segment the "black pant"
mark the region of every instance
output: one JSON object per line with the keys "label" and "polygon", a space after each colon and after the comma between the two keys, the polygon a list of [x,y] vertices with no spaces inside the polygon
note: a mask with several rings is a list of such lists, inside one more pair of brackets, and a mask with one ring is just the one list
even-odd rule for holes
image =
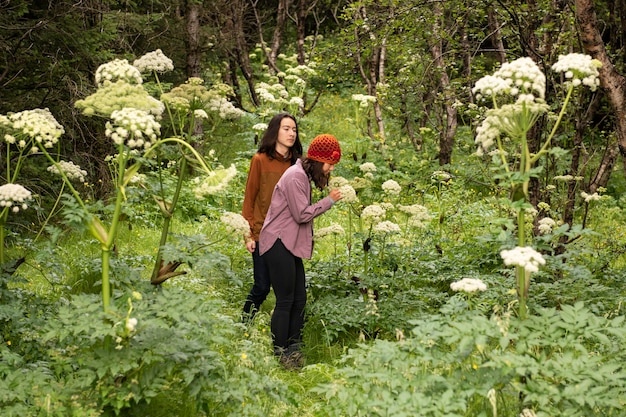
{"label": "black pant", "polygon": [[302,329],[304,325],[304,312],[306,301],[305,274],[302,259],[293,255],[285,247],[279,238],[268,252],[262,255],[268,267],[270,279],[276,298],[276,304],[271,321],[271,327],[275,351],[279,351],[300,343],[302,336]]}
{"label": "black pant", "polygon": [[243,309],[245,317],[253,317],[267,297],[270,291],[270,280],[267,266],[263,258],[259,254],[259,243],[257,240],[255,249],[252,254],[253,262],[253,271],[254,283],[246,299]]}

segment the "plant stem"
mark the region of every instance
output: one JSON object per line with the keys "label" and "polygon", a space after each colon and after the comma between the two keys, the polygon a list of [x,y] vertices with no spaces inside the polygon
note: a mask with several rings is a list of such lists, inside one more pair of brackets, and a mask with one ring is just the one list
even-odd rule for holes
{"label": "plant stem", "polygon": [[164,217],[163,226],[161,232],[161,236],[153,270],[151,277],[151,282],[158,282],[157,278],[161,267],[162,257],[162,248],[167,241],[172,217],[176,207],[184,179],[184,174],[186,169],[187,163],[186,159],[183,154],[181,165],[180,166],[177,184],[171,203],[168,208],[166,204],[166,212],[163,212]]}

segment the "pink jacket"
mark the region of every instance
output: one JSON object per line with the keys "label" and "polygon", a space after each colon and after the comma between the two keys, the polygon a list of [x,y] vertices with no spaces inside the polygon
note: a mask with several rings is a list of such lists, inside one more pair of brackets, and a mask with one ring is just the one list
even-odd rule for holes
{"label": "pink jacket", "polygon": [[287,169],[274,188],[270,206],[260,233],[259,250],[261,255],[268,251],[279,238],[287,249],[296,257],[310,259],[313,251],[313,219],[322,214],[332,207],[334,201],[329,197],[323,198],[315,204],[311,204],[311,182],[302,167],[301,160],[297,160],[295,164]]}

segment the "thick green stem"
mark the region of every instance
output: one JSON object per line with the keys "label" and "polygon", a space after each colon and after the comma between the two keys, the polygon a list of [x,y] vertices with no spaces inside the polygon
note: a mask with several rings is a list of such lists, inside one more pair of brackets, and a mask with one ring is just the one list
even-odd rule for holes
{"label": "thick green stem", "polygon": [[574,88],[573,84],[571,84],[568,90],[567,94],[560,112],[550,134],[541,148],[530,160],[531,164],[532,163],[536,162],[547,150],[551,143],[552,138],[554,137],[562,119],[564,115],[569,102],[573,92]]}
{"label": "thick green stem", "polygon": [[[526,304],[527,292],[526,277],[525,268],[518,266],[516,268],[517,289],[519,300],[519,316],[522,320],[526,318],[527,314],[527,308]],[[525,214],[523,209],[520,209],[518,213],[517,224],[518,222],[518,247],[525,247]]]}
{"label": "thick green stem", "polygon": [[110,303],[110,295],[111,297],[109,276],[110,274],[110,258],[111,252],[103,247],[101,256],[102,270],[102,299],[104,311],[105,313],[109,311]]}
{"label": "thick green stem", "polygon": [[165,204],[166,210],[163,214],[164,218],[158,250],[151,278],[151,282],[155,282],[157,280],[162,260],[162,247],[166,243],[169,232],[169,228],[171,223],[171,219],[175,210],[182,186],[186,169],[187,162],[185,157],[183,156],[179,171],[177,185],[170,205]]}
{"label": "thick green stem", "polygon": [[8,216],[9,208],[5,207],[0,214],[0,265],[3,265],[5,262],[5,238],[6,234],[5,227]]}

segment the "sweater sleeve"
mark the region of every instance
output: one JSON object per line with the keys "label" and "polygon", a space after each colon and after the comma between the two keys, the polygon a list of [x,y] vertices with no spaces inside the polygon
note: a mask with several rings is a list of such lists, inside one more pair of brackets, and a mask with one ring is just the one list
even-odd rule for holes
{"label": "sweater sleeve", "polygon": [[260,187],[261,166],[261,162],[255,153],[251,161],[247,179],[242,210],[242,216],[250,223],[251,230],[254,225],[254,203]]}
{"label": "sweater sleeve", "polygon": [[287,202],[288,208],[294,220],[299,224],[311,222],[316,217],[322,214],[331,208],[333,200],[328,197],[324,198],[314,204],[310,204],[311,188],[311,184],[306,175],[296,175],[292,180],[286,182],[284,191]]}

